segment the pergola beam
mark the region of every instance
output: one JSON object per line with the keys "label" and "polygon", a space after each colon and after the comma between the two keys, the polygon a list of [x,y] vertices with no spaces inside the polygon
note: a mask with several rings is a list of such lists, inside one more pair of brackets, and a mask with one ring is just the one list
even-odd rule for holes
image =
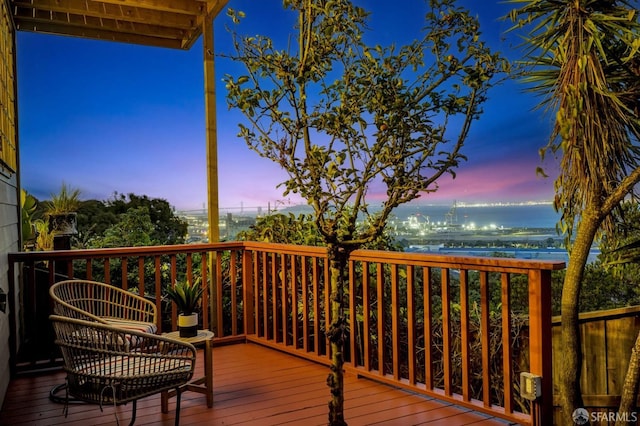
{"label": "pergola beam", "polygon": [[30,14],[33,17],[35,11],[41,11],[76,15],[134,23],[151,25],[151,26],[179,28],[185,30],[191,29],[196,21],[194,17],[182,14],[174,14],[162,11],[137,8],[121,5],[112,4],[101,2],[78,0],[38,0],[36,8],[31,2],[23,0],[19,0],[13,2],[17,12],[16,16],[21,17],[20,11],[26,11],[31,9]]}
{"label": "pergola beam", "polygon": [[202,25],[205,20],[212,21],[229,0],[50,0],[9,0],[16,27],[20,30],[130,43],[188,50],[202,33]]}

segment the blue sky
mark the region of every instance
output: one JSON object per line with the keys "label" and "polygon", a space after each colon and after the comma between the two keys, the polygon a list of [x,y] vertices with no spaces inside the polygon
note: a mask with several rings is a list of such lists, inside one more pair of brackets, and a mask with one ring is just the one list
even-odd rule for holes
{"label": "blue sky", "polygon": [[[66,37],[18,32],[17,48],[20,154],[23,187],[40,199],[47,199],[63,182],[82,191],[82,198],[108,199],[114,192],[143,194],[166,199],[178,209],[200,209],[206,204],[206,180],[204,92],[201,40],[188,52]],[[446,178],[440,181],[440,190],[419,200],[424,203],[479,202],[549,200],[553,199],[553,179],[536,177],[535,170],[540,164],[539,149],[546,144],[551,125],[550,118],[534,110],[537,100],[524,92],[520,83],[508,82],[492,91],[483,116],[474,125],[464,149],[468,159],[458,170],[456,180]],[[220,200],[220,207],[233,209],[299,201],[295,199],[285,200],[277,186],[286,176],[272,163],[249,150],[237,135],[237,124],[242,117],[226,108],[223,74],[239,72],[237,66],[222,59],[216,59]],[[376,43],[387,44],[418,36],[426,8],[424,0],[405,0],[392,4],[375,0],[359,0],[359,4],[372,11],[371,25]],[[290,29],[280,0],[230,0],[228,6],[246,12],[248,17],[239,28],[244,33],[281,36]],[[483,34],[493,47],[514,60],[518,57],[511,37],[504,39],[508,24],[497,19],[508,12],[509,6],[495,0],[468,0],[459,2],[480,17]],[[217,53],[230,52],[229,36],[224,27],[229,22],[223,12],[215,22],[215,46]],[[554,165],[546,164],[553,176]]]}

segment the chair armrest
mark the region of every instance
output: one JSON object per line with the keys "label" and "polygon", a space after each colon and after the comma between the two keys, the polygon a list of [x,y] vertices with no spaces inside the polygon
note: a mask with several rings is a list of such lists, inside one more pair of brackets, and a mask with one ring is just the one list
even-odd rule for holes
{"label": "chair armrest", "polygon": [[[178,370],[189,371],[191,377],[195,367],[196,349],[192,344],[163,336],[125,329],[94,322],[53,315],[49,317],[56,333],[56,343],[61,348],[67,369],[94,375],[107,376],[128,373],[137,373],[142,374],[168,372]],[[133,339],[137,340],[135,346],[128,343]]]}

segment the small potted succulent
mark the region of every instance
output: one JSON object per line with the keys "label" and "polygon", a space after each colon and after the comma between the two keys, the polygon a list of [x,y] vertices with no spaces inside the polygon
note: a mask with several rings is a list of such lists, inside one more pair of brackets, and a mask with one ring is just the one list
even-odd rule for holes
{"label": "small potted succulent", "polygon": [[176,304],[177,309],[179,313],[178,322],[178,326],[180,337],[196,337],[198,329],[198,316],[197,312],[204,289],[199,278],[192,283],[187,280],[181,282],[177,281],[174,286],[168,286],[166,290],[167,297]]}

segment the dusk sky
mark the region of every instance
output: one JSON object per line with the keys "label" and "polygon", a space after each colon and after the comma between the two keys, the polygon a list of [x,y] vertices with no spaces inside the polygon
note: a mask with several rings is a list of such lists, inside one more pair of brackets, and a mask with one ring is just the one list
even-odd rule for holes
{"label": "dusk sky", "polygon": [[[41,200],[58,191],[62,182],[81,190],[83,199],[107,200],[115,192],[136,194],[165,199],[178,209],[202,209],[206,202],[206,172],[203,68],[201,40],[189,52],[23,32],[18,32],[17,47],[21,186]],[[551,124],[551,117],[533,109],[537,102],[518,82],[508,82],[492,91],[483,115],[473,126],[463,152],[468,158],[457,171],[457,179],[441,179],[439,191],[419,199],[420,203],[449,204],[455,200],[468,203],[483,202],[510,202],[552,200],[555,165],[545,164],[551,178],[536,177],[535,168],[541,165],[538,150],[546,144]],[[232,209],[301,202],[296,199],[285,200],[276,185],[286,178],[277,166],[247,148],[244,141],[236,137],[242,116],[226,108],[223,74],[239,75],[240,69],[222,58],[216,58],[220,200],[221,209]],[[405,0],[392,4],[375,0],[362,0],[356,2],[372,12],[370,24],[376,42],[384,45],[418,37],[426,9],[424,0]],[[280,0],[230,0],[228,6],[246,12],[247,18],[238,29],[243,33],[282,36],[291,28]],[[469,0],[459,2],[480,17],[484,38],[513,61],[519,57],[512,36],[504,40],[508,23],[499,20],[511,7],[495,0]],[[215,21],[215,46],[217,53],[231,52],[230,37],[224,26],[230,23],[223,11]]]}

